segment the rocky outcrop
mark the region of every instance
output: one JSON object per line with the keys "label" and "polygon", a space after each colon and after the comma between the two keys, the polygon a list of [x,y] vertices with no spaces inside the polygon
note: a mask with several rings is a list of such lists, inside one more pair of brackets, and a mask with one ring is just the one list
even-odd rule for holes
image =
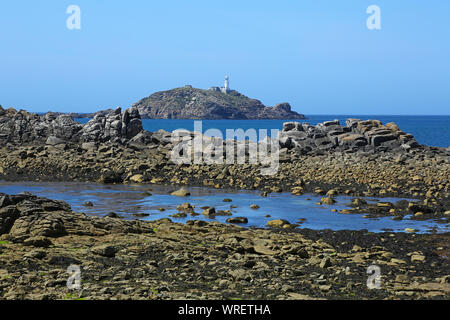
{"label": "rocky outcrop", "polygon": [[141,118],[137,108],[131,108],[122,112],[120,107],[108,115],[98,114],[84,126],[81,132],[81,141],[88,142],[95,141],[93,142],[100,141],[123,142],[134,137],[143,130]]}
{"label": "rocky outcrop", "polygon": [[0,194],[0,236],[6,234],[17,242],[22,242],[29,238],[44,237],[52,238],[69,235],[103,235],[113,233],[139,233],[152,232],[151,228],[139,221],[128,221],[110,218],[98,218],[86,216],[85,214],[73,212],[68,204],[62,201],[52,200],[35,196],[27,193],[22,193],[17,195]]}
{"label": "rocky outcrop", "polygon": [[75,121],[68,115],[49,112],[43,115],[39,115],[34,113],[29,113],[23,110],[18,111],[12,108],[5,110],[0,105],[0,145],[6,145],[7,143],[20,144],[35,142],[44,142],[48,145],[56,146],[68,143],[87,142],[100,142],[109,141],[121,143],[125,143],[137,135],[143,130],[142,123],[138,110],[134,107],[123,112],[118,108],[112,112],[106,115],[102,114],[98,114],[91,120],[87,124],[83,125]]}
{"label": "rocky outcrop", "polygon": [[143,118],[162,119],[305,119],[304,115],[298,113],[291,110],[291,106],[287,103],[279,104],[273,107],[266,107],[258,100],[249,98],[236,91],[231,91],[227,93],[223,93],[219,91],[197,89],[190,87],[183,87],[165,91],[157,92],[148,97],[141,100],[133,105],[138,108],[139,112]]}
{"label": "rocky outcrop", "polygon": [[53,137],[53,142],[57,139],[67,141],[77,140],[79,136],[82,125],[76,122],[69,116],[50,112],[44,115],[29,113],[23,110],[18,111],[12,108],[5,110],[0,105],[0,145],[4,145],[8,143],[20,144],[35,141],[46,141],[49,137]]}
{"label": "rocky outcrop", "polygon": [[412,135],[404,133],[395,123],[390,123],[383,125],[379,120],[370,120],[348,119],[345,126],[341,126],[338,120],[324,122],[313,126],[307,123],[291,122],[284,123],[282,131],[280,135],[280,146],[289,149],[301,154],[305,154],[316,151],[341,151],[352,152],[360,150],[365,151],[372,151],[376,150],[385,151],[407,151],[413,148],[419,147],[419,145]]}

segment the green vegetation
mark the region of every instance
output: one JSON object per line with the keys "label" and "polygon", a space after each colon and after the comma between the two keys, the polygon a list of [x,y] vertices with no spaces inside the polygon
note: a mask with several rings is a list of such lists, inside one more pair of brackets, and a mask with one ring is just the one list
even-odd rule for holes
{"label": "green vegetation", "polygon": [[71,293],[67,293],[65,297],[65,300],[86,300],[86,299],[79,296],[75,295]]}

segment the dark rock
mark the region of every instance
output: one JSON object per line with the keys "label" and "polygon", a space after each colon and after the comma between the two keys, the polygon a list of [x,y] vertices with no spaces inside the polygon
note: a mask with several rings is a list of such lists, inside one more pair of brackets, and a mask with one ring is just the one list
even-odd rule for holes
{"label": "dark rock", "polygon": [[225,221],[229,223],[242,224],[248,223],[248,218],[244,217],[231,217],[233,218],[229,218]]}
{"label": "dark rock", "polygon": [[27,246],[31,246],[45,248],[46,248],[53,244],[52,243],[50,239],[45,237],[39,236],[35,236],[37,237],[31,237],[25,240],[24,240],[23,244]]}
{"label": "dark rock", "polygon": [[109,212],[109,213],[105,215],[105,217],[114,218],[122,218],[121,216],[114,212]]}
{"label": "dark rock", "polygon": [[92,252],[101,256],[108,257],[114,257],[117,252],[118,252],[118,248],[114,246],[108,245],[101,245],[93,248],[92,247]]}

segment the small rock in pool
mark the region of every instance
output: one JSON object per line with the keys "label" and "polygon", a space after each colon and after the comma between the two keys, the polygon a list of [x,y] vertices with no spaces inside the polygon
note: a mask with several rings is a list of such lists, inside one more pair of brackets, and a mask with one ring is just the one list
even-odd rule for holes
{"label": "small rock in pool", "polygon": [[232,199],[227,198],[222,201],[224,202],[232,202]]}
{"label": "small rock in pool", "polygon": [[203,215],[207,216],[211,216],[215,214],[216,212],[214,207],[207,207],[209,208],[205,208],[202,213]]}
{"label": "small rock in pool", "polygon": [[323,197],[322,199],[321,197],[321,202],[324,204],[329,205],[331,205],[337,202],[333,199],[335,198],[329,197]]}
{"label": "small rock in pool", "polygon": [[92,202],[91,201],[87,201],[83,203],[83,206],[90,207],[94,206]]}
{"label": "small rock in pool", "polygon": [[121,216],[114,212],[109,212],[109,213],[105,215],[105,217],[116,218],[122,218]]}
{"label": "small rock in pool", "polygon": [[186,188],[182,187],[182,188],[178,190],[171,193],[171,195],[176,196],[185,197],[183,196],[188,196],[190,195],[190,191],[189,193]]}
{"label": "small rock in pool", "polygon": [[238,224],[242,223],[243,224],[248,223],[248,219],[245,217],[232,217],[234,218],[229,218],[225,221],[229,223],[234,223]]}
{"label": "small rock in pool", "polygon": [[146,217],[150,215],[146,213],[136,213],[134,214],[133,215],[133,216],[138,217]]}
{"label": "small rock in pool", "polygon": [[272,220],[267,222],[267,226],[270,227],[280,227],[285,228],[286,226],[290,226],[290,224],[287,220],[281,219],[277,220]]}
{"label": "small rock in pool", "polygon": [[254,209],[259,209],[260,208],[257,204],[253,204],[249,206],[251,207],[249,208]]}
{"label": "small rock in pool", "polygon": [[182,212],[189,213],[194,211],[194,207],[189,203],[184,203],[180,205],[178,205],[176,209],[180,212]]}
{"label": "small rock in pool", "polygon": [[187,214],[183,212],[180,212],[170,215],[171,217],[178,218],[183,218],[187,217]]}

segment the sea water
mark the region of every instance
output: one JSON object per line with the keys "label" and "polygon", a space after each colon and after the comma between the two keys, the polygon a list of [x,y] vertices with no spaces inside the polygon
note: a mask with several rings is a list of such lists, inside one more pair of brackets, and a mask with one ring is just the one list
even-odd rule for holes
{"label": "sea water", "polygon": [[[269,220],[278,219],[284,219],[292,223],[305,219],[299,227],[320,230],[324,229],[339,230],[361,230],[365,229],[370,232],[382,232],[386,231],[403,232],[405,228],[412,228],[417,230],[421,233],[432,232],[446,232],[450,231],[448,223],[441,220],[429,220],[423,221],[411,220],[409,215],[400,221],[392,220],[392,216],[377,218],[363,218],[364,214],[342,214],[330,211],[334,209],[339,210],[347,208],[351,198],[347,196],[339,196],[335,198],[338,203],[331,205],[317,205],[321,198],[316,195],[306,194],[299,196],[295,196],[288,193],[271,193],[266,197],[262,197],[259,191],[242,191],[220,190],[203,187],[187,187],[192,195],[185,197],[177,197],[169,194],[177,188],[173,186],[141,185],[106,185],[91,183],[63,182],[0,182],[0,192],[11,194],[27,191],[39,196],[65,201],[71,205],[73,210],[77,212],[82,212],[92,216],[103,216],[111,212],[115,212],[126,219],[138,219],[134,214],[148,214],[141,220],[155,220],[163,218],[168,218],[178,222],[185,222],[189,220],[198,220],[226,222],[229,216],[218,216],[212,219],[201,214],[203,205],[214,207],[218,210],[230,210],[233,217],[248,217],[248,223],[242,225],[246,227],[265,227]],[[188,216],[184,218],[169,217],[178,212],[175,207],[187,202],[194,206],[198,216]],[[82,205],[87,201],[91,201],[94,205],[90,207]],[[396,201],[401,199],[383,198],[382,201]],[[250,209],[251,204],[259,205],[259,209]],[[380,199],[366,198],[370,202],[375,202]],[[228,198],[233,202],[224,202]]]}

